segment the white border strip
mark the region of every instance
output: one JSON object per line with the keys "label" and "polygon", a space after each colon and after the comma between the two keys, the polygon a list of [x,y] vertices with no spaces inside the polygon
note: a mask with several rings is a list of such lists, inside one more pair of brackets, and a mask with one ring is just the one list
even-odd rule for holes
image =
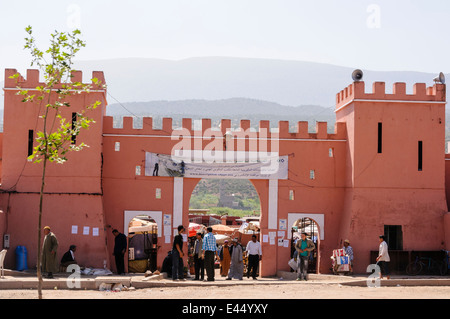
{"label": "white border strip", "polygon": [[268,205],[268,229],[277,229],[278,209],[278,180],[276,179],[269,179],[269,184]]}
{"label": "white border strip", "polygon": [[173,224],[172,226],[174,229],[183,224],[183,178],[181,177],[174,177],[173,188]]}

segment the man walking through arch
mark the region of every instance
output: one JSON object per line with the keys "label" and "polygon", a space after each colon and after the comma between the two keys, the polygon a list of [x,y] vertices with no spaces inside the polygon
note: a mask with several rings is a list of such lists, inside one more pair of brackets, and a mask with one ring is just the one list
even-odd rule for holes
{"label": "man walking through arch", "polygon": [[215,279],[214,258],[215,254],[219,260],[218,249],[216,244],[216,240],[213,233],[212,227],[207,227],[207,234],[204,236],[202,246],[203,250],[202,257],[204,260],[204,266],[206,271],[207,277],[207,281],[214,281]]}
{"label": "man walking through arch", "polygon": [[307,281],[308,277],[307,275],[308,265],[309,256],[311,251],[315,249],[315,245],[312,240],[307,238],[307,233],[302,232],[300,238],[295,245],[295,247],[298,253],[297,259],[298,265],[298,276],[297,280],[299,281],[303,280]]}
{"label": "man walking through arch", "polygon": [[257,240],[257,236],[253,234],[252,239],[252,240],[248,242],[246,249],[248,259],[248,263],[247,278],[249,278],[251,273],[252,278],[255,280],[257,279],[257,274],[258,270],[259,262],[262,258],[262,254],[261,245]]}

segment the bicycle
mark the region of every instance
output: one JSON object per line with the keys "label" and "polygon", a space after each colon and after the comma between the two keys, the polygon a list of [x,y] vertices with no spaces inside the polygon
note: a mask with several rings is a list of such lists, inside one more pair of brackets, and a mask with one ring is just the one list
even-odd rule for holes
{"label": "bicycle", "polygon": [[[437,261],[429,257],[422,257],[416,256],[415,260],[409,263],[406,268],[406,273],[411,276],[415,276],[418,275],[423,272],[439,275],[437,274],[441,274],[443,262],[439,261]],[[426,261],[428,262],[423,262]]]}

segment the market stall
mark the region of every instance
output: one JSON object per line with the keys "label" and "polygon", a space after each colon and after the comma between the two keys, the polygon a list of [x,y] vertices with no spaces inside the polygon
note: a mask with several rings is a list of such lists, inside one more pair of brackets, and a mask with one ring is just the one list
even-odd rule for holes
{"label": "market stall", "polygon": [[205,232],[206,227],[204,225],[191,222],[190,221],[188,228],[188,237],[195,237],[198,232],[204,234]]}
{"label": "market stall", "polygon": [[133,273],[143,273],[149,269],[153,271],[156,270],[157,238],[158,231],[156,223],[145,219],[145,217],[142,218],[136,217],[129,222],[128,237],[128,272]]}

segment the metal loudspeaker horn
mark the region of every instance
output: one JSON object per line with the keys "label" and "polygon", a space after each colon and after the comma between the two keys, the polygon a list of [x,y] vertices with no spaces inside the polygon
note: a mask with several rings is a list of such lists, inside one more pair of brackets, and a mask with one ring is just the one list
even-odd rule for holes
{"label": "metal loudspeaker horn", "polygon": [[362,80],[363,76],[363,72],[359,69],[357,69],[352,72],[352,79],[357,82]]}
{"label": "metal loudspeaker horn", "polygon": [[434,80],[435,83],[441,82],[439,83],[445,84],[445,77],[443,73],[441,71],[438,76],[439,77],[435,77]]}

